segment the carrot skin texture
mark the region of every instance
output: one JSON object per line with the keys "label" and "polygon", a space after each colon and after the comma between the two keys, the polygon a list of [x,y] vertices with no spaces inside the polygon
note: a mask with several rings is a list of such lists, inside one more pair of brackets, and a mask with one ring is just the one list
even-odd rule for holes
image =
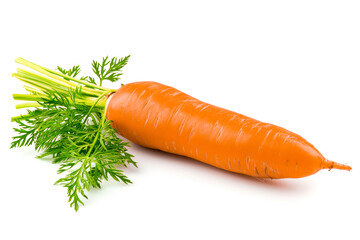
{"label": "carrot skin texture", "polygon": [[155,82],[135,82],[124,85],[115,93],[109,101],[107,111],[107,117],[119,134],[133,142],[142,146],[189,157],[228,171],[264,178],[298,178],[311,175],[322,169],[329,169],[334,168],[350,170],[351,167],[326,160],[322,154],[312,145],[300,136],[276,125],[265,123],[243,115],[198,100],[174,88]]}

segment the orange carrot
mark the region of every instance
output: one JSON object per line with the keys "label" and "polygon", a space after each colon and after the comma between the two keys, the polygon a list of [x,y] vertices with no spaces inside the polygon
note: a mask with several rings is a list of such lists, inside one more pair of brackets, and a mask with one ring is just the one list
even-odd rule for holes
{"label": "orange carrot", "polygon": [[88,76],[76,78],[80,71],[80,66],[75,66],[67,70],[58,67],[58,71],[41,66],[18,57],[15,61],[33,70],[19,68],[13,76],[27,84],[23,87],[31,94],[13,94],[14,99],[28,102],[17,104],[15,108],[27,108],[27,114],[11,118],[20,126],[13,130],[18,134],[12,138],[11,148],[35,145],[35,149],[42,152],[40,158],[52,155],[54,163],[60,163],[59,173],[68,173],[55,182],[67,188],[70,205],[78,210],[83,198],[87,198],[85,191],[94,188],[99,188],[102,181],[110,178],[127,184],[131,182],[119,167],[137,164],[127,151],[128,143],[117,137],[116,132],[135,143],[143,146],[189,157],[228,171],[264,178],[299,178],[313,174],[322,169],[335,169],[351,170],[351,167],[325,159],[318,150],[302,137],[283,128],[256,120],[234,112],[202,102],[174,88],[154,82],[136,82],[124,85],[118,89],[110,89],[102,86],[103,81],[118,81],[122,73],[122,67],[126,65],[130,56],[122,58],[103,58],[101,62],[92,61],[92,69],[98,79]]}
{"label": "orange carrot", "polygon": [[119,134],[133,142],[143,146],[189,157],[225,170],[262,178],[298,178],[307,176],[315,173],[322,169],[335,169],[351,170],[351,167],[328,160],[312,145],[300,136],[285,129],[268,123],[264,123],[248,117],[198,100],[174,88],[154,82],[134,82],[123,86],[114,94],[108,104],[107,113],[107,118],[112,121],[113,126]]}

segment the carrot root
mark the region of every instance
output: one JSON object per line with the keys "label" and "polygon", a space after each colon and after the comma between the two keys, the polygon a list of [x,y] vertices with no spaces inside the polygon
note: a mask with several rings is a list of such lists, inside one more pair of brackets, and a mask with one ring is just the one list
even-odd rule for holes
{"label": "carrot root", "polygon": [[326,159],[323,163],[323,164],[322,168],[325,169],[329,169],[329,171],[332,169],[346,170],[349,171],[353,169],[349,166],[345,164],[342,164],[332,161]]}
{"label": "carrot root", "polygon": [[133,82],[122,86],[113,96],[109,102],[107,110],[107,117],[112,123],[117,132],[130,141],[142,146],[189,157],[225,170],[257,177],[268,178],[297,178],[309,176],[317,172],[321,169],[335,169],[351,170],[351,167],[328,160],[311,144],[300,136],[281,127],[263,122],[201,101],[186,94],[174,88],[155,82]]}

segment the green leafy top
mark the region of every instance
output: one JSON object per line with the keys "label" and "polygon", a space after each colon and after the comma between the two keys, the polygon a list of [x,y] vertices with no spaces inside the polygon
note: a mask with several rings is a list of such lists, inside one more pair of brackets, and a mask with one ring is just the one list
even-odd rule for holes
{"label": "green leafy top", "polygon": [[[17,108],[29,108],[27,114],[11,118],[20,126],[14,129],[17,134],[14,138],[10,148],[34,145],[36,150],[40,152],[39,158],[51,156],[54,163],[59,163],[60,167],[57,173],[66,175],[54,183],[67,187],[70,205],[77,211],[83,202],[83,198],[87,198],[85,191],[94,188],[100,188],[102,179],[108,180],[109,178],[126,183],[132,183],[118,167],[137,164],[132,159],[132,155],[127,152],[128,143],[123,141],[116,136],[116,132],[111,126],[111,122],[106,119],[106,97],[116,90],[101,88],[88,81],[89,77],[74,79],[80,73],[80,67],[76,66],[68,70],[58,67],[59,72],[54,73],[54,71],[39,66],[22,59],[17,59],[18,62],[35,70],[40,71],[43,75],[20,69],[14,76],[30,85],[25,87],[31,94],[14,94],[14,99],[32,101],[27,103],[17,104]],[[119,68],[113,68],[105,74],[119,74]],[[115,57],[110,62],[119,62]],[[101,64],[100,69],[106,67],[106,60],[105,65]],[[104,77],[103,80],[111,80]]]}
{"label": "green leafy top", "polygon": [[58,66],[57,69],[57,70],[65,75],[67,75],[71,77],[75,77],[79,74],[81,70],[79,65],[78,65],[76,66],[75,66],[71,68],[68,70],[66,70]]}
{"label": "green leafy top", "polygon": [[118,81],[121,75],[122,75],[121,70],[127,63],[129,59],[130,55],[127,56],[119,59],[115,57],[110,60],[109,60],[108,56],[103,58],[101,63],[94,61],[92,63],[92,67],[93,71],[97,76],[100,80],[99,86],[103,86],[102,85],[103,80],[108,80],[112,82],[114,82]]}

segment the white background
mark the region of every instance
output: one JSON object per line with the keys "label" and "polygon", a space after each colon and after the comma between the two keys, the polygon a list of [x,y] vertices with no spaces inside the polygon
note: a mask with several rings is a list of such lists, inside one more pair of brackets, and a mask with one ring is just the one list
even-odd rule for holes
{"label": "white background", "polygon": [[[360,239],[359,226],[359,202],[360,96],[359,92],[360,64],[360,1],[224,1],[82,1],[33,1],[3,1],[0,8],[0,66],[2,111],[1,115],[0,206],[0,239],[272,239]],[[85,205],[77,213],[68,206],[65,188],[52,185],[59,177],[56,173],[58,166],[47,161],[34,158],[36,154],[32,148],[9,150],[13,126],[9,118],[19,114],[11,97],[11,93],[23,93],[22,84],[10,76],[16,69],[15,58],[19,56],[50,68],[58,66],[69,67],[77,63],[83,66],[84,74],[90,74],[90,61],[107,55],[121,57],[129,54],[133,56],[124,70],[123,83],[147,80],[156,81],[175,87],[204,101],[268,122],[282,126],[301,135],[311,142],[329,159],[352,165],[352,172],[334,170],[323,171],[307,178],[292,180],[260,180],[222,171],[190,159],[150,150],[134,145],[129,149],[139,164],[139,168],[128,168],[125,172],[135,184],[129,185],[105,181],[102,189],[91,191]]]}

